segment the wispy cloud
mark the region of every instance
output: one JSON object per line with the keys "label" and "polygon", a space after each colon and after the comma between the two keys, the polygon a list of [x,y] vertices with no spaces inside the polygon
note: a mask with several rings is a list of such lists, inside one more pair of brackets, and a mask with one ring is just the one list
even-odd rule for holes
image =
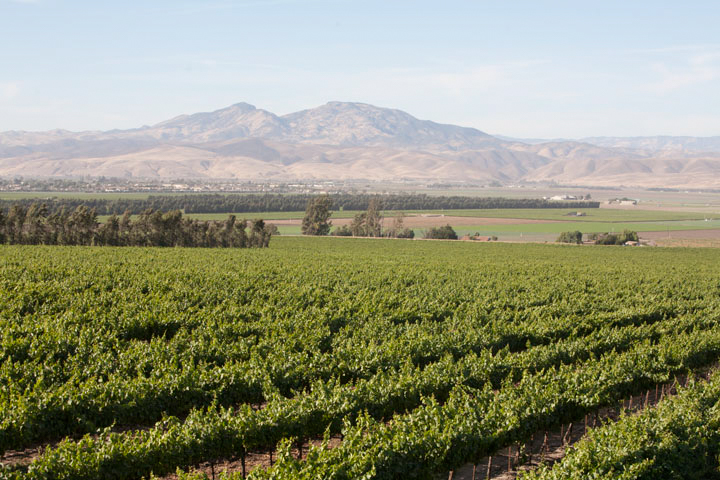
{"label": "wispy cloud", "polygon": [[678,65],[677,63],[670,64],[667,62],[653,63],[652,67],[653,69],[661,78],[649,85],[651,91],[660,94],[664,94],[690,87],[720,80],[720,50],[715,51],[707,51],[693,54]]}
{"label": "wispy cloud", "polygon": [[[523,61],[470,65],[465,67],[436,65],[431,68],[385,68],[347,74],[343,82],[351,82],[366,86],[365,91],[379,90],[396,94],[407,94],[413,92],[419,95],[427,95],[428,91],[435,95],[447,95],[459,97],[490,91],[506,85],[527,74],[529,70],[546,62],[543,61],[529,60]],[[367,86],[377,84],[377,88]],[[383,80],[378,84],[377,79]]]}

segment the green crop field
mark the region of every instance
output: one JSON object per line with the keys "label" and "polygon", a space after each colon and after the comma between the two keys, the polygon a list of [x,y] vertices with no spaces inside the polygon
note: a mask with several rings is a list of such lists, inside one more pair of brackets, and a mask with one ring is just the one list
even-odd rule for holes
{"label": "green crop field", "polygon": [[[337,479],[448,478],[448,472],[527,441],[542,432],[575,421],[633,395],[642,395],[684,373],[715,365],[720,358],[720,258],[713,249],[636,248],[369,239],[275,237],[267,249],[0,246],[0,479],[138,479],[173,474],[182,479],[213,478],[229,466],[228,479]],[[692,386],[654,414],[591,430],[582,448],[591,453],[612,447],[630,463],[656,475],[622,478],[679,478],[690,464],[699,479],[718,470],[717,408],[718,382],[712,379],[706,386]],[[537,472],[538,478],[591,478],[613,464],[602,455],[574,456]],[[666,442],[652,433],[662,431],[663,418],[682,418]],[[622,443],[624,437],[642,440],[631,453]],[[662,457],[655,471],[651,460]]]}
{"label": "green crop field", "polygon": [[643,222],[689,220],[704,220],[708,218],[720,219],[720,212],[714,215],[701,212],[684,212],[656,210],[600,208],[596,209],[580,209],[586,215],[581,217],[570,216],[570,214],[577,213],[579,209],[492,209],[470,210],[447,210],[442,213],[447,215],[471,217],[492,218],[528,219],[539,220],[597,222]]}
{"label": "green crop field", "polygon": [[[545,220],[572,222],[578,221],[587,222],[646,222],[692,220],[720,219],[720,212],[715,215],[703,212],[685,212],[654,210],[626,210],[601,208],[581,210],[587,215],[582,217],[569,216],[568,213],[576,213],[578,209],[480,209],[470,210],[466,209],[450,210],[408,210],[401,213],[408,215],[419,215],[426,214],[469,217]],[[302,219],[305,212],[268,212],[236,213],[237,218],[262,218],[267,220],[278,219]],[[189,217],[205,220],[224,220],[228,214],[189,214]],[[336,211],[332,213],[332,218],[351,218],[361,211]],[[385,211],[384,215],[390,217],[397,215],[398,211]]]}

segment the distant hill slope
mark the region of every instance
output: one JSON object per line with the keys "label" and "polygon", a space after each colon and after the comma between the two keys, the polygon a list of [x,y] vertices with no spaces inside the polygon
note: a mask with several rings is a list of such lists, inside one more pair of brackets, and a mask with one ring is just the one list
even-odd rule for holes
{"label": "distant hill slope", "polygon": [[674,136],[650,136],[648,137],[590,137],[581,140],[585,142],[600,146],[612,148],[627,148],[645,151],[649,153],[663,153],[672,155],[678,152],[701,153],[720,153],[720,136],[706,137]]}
{"label": "distant hill slope", "polygon": [[475,129],[420,120],[405,112],[361,103],[330,102],[320,107],[280,116],[242,102],[217,111],[184,115],[150,126],[126,130],[75,132],[56,130],[44,132],[0,132],[0,176],[98,176],[156,178],[199,178],[269,180],[323,179],[420,180],[428,181],[447,180],[519,182],[524,181],[552,181],[589,185],[627,185],[707,188],[720,186],[720,137],[644,137],[630,138],[598,137],[581,140],[524,141],[490,135]]}

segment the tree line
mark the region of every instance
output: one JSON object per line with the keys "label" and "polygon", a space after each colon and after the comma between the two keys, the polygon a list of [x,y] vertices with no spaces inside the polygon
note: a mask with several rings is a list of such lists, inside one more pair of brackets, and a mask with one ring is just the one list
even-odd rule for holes
{"label": "tree line", "polygon": [[[415,238],[415,232],[410,228],[404,226],[404,215],[400,214],[393,217],[393,223],[387,228],[383,226],[383,203],[380,197],[375,197],[370,200],[367,210],[356,214],[351,223],[337,228],[331,232],[332,222],[329,220],[332,214],[333,201],[328,195],[322,195],[309,200],[306,207],[306,212],[302,222],[301,231],[304,235],[322,235],[366,237],[402,238],[411,239]],[[424,239],[448,239],[457,240],[458,236],[449,224],[442,227],[435,227],[425,231]]]}
{"label": "tree line", "polygon": [[[95,210],[98,215],[121,215],[128,210],[132,214],[139,214],[149,209],[163,211],[180,210],[187,214],[194,213],[235,213],[303,211],[309,201],[319,196],[314,194],[188,194],[184,195],[150,195],[147,199],[108,198],[51,198],[43,200],[49,212],[54,213],[64,209],[73,210],[82,205]],[[328,195],[337,210],[367,210],[373,198],[380,198],[385,210],[398,211],[414,210],[471,209],[560,208],[575,208],[580,209],[599,208],[599,202],[589,201],[552,201],[548,200],[490,197],[450,196],[430,196],[423,194],[390,194],[386,195],[344,193]],[[0,208],[8,209],[15,205],[20,205],[29,208],[37,199],[0,200]]]}
{"label": "tree line", "polygon": [[27,207],[15,204],[8,210],[0,209],[0,244],[47,245],[147,246],[170,247],[223,247],[234,248],[267,247],[274,229],[273,225],[267,225],[262,219],[254,220],[249,224],[246,220],[239,220],[232,214],[224,221],[204,221],[187,218],[178,210],[166,212],[150,209],[145,210],[133,219],[130,211],[125,211],[122,216],[112,214],[105,223],[99,224],[96,210],[80,204],[73,211],[65,208],[52,212],[45,203],[34,203]]}
{"label": "tree line", "polygon": [[[622,233],[596,233],[588,234],[587,239],[597,245],[625,245],[626,242],[639,242],[638,232],[625,229]],[[567,232],[562,232],[556,241],[559,243],[566,243],[583,244],[583,233],[579,231],[569,231]]]}

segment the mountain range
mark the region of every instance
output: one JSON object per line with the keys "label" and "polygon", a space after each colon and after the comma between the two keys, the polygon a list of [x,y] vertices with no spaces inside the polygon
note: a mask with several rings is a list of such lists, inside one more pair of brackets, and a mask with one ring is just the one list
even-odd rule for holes
{"label": "mountain range", "polygon": [[420,120],[405,112],[361,103],[330,102],[319,107],[279,116],[243,102],[215,111],[181,116],[150,126],[126,130],[72,132],[63,130],[40,132],[13,131],[0,133],[0,176],[51,177],[96,176],[138,178],[230,179],[264,181],[322,180],[395,180],[491,182],[549,182],[593,186],[620,186],[695,188],[720,188],[720,137],[597,137],[581,139],[527,140],[491,135],[476,129]]}

